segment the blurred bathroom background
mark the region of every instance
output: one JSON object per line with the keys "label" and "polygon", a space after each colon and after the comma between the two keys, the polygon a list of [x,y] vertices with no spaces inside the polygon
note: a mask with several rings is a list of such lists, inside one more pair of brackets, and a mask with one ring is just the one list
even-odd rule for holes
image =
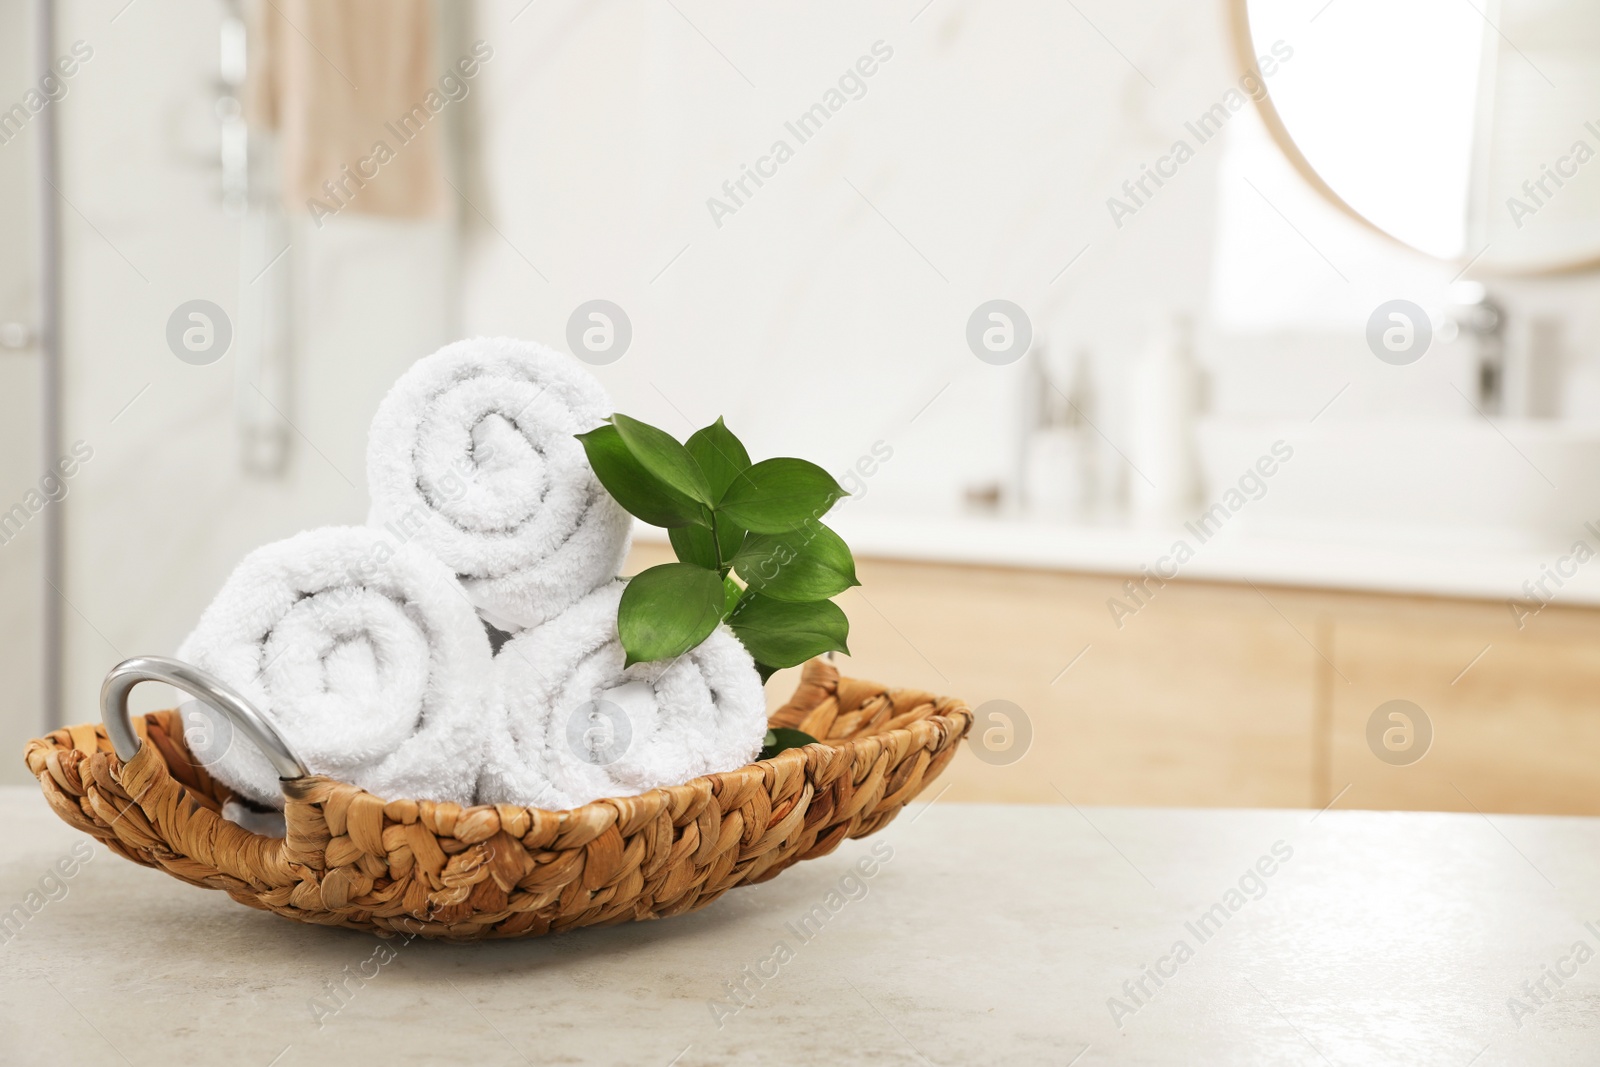
{"label": "blurred bathroom background", "polygon": [[[854,493],[830,520],[857,551],[864,586],[841,599],[853,625],[847,672],[965,698],[980,714],[971,754],[951,765],[949,798],[1027,802],[1599,812],[1600,706],[1600,495],[1600,107],[1600,12],[1573,0],[1387,4],[1372,0],[806,3],[755,8],[693,0],[260,0],[45,0],[0,5],[0,440],[0,780],[20,781],[25,738],[97,717],[100,677],[126,655],[171,653],[232,566],[251,548],[309,526],[363,522],[365,428],[386,387],[413,361],[460,335],[510,334],[569,350],[590,363],[623,411],[682,436],[722,415],[758,455],[800,455],[825,465]],[[633,566],[665,558],[661,532],[642,530]]]}

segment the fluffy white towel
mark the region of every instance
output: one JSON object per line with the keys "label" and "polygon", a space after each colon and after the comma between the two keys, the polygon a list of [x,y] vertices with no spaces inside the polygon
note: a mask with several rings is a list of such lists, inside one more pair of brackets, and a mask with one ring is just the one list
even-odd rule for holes
{"label": "fluffy white towel", "polygon": [[478,794],[479,803],[517,803],[560,811],[603,797],[634,795],[657,787],[681,784],[700,775],[744,766],[759,754],[767,726],[764,689],[749,653],[727,627],[720,627],[698,647],[673,661],[638,663],[624,670],[624,654],[617,632],[617,608],[625,583],[619,580],[594,591],[558,617],[507,642],[495,659],[495,717]]}
{"label": "fluffy white towel", "polygon": [[[482,759],[491,658],[486,632],[450,570],[416,546],[396,543],[380,531],[359,527],[334,527],[305,532],[253,551],[236,567],[177,654],[232,686],[270,720],[310,771],[355,784],[379,796],[471,803]],[[243,796],[268,806],[283,806],[277,776],[265,757],[206,704],[185,705],[184,725],[197,758],[213,775]]]}
{"label": "fluffy white towel", "polygon": [[628,548],[631,518],[600,485],[575,434],[597,427],[612,411],[600,385],[572,358],[541,346],[505,338],[479,338],[451,344],[411,366],[386,395],[371,426],[367,459],[372,508],[369,522],[415,539],[455,571],[486,619],[505,630],[539,625],[617,574]]}

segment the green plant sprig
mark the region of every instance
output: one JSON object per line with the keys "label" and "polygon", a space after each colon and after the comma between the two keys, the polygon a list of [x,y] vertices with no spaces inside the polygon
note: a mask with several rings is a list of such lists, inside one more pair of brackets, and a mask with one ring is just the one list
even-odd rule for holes
{"label": "green plant sprig", "polygon": [[680,443],[665,431],[618,413],[602,426],[578,436],[601,483],[623,508],[647,523],[666,529],[678,561],[651,567],[630,580],[619,605],[618,628],[628,664],[675,658],[700,644],[724,620],[751,653],[764,680],[776,671],[829,651],[847,652],[848,620],[831,598],[859,584],[849,546],[818,519],[847,493],[823,468],[804,460],[778,457],[753,464],[744,446],[720,419]]}
{"label": "green plant sprig", "polygon": [[756,760],[771,759],[779,753],[790,749],[818,743],[817,739],[806,733],[797,729],[779,727],[767,730],[762,747]]}

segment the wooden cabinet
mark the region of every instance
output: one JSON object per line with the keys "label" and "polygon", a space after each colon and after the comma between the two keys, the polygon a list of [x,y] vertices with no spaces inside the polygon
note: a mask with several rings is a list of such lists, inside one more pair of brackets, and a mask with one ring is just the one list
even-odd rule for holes
{"label": "wooden cabinet", "polygon": [[[989,745],[956,758],[939,786],[951,800],[1118,805],[1320,807],[1338,797],[1338,807],[1600,814],[1600,611],[1549,607],[1519,631],[1504,604],[1179,581],[1127,593],[1125,577],[871,560],[858,561],[863,586],[839,598],[851,620],[853,657],[841,658],[845,672],[962,697],[981,713]],[[1367,741],[1373,711],[1392,700],[1410,701],[1425,715],[1432,739],[1420,760],[1381,759]],[[671,557],[664,545],[640,544],[630,559],[629,573]],[[788,697],[795,672],[780,672],[767,686],[774,706]],[[1114,596],[1137,611],[1117,618],[1107,604]]]}
{"label": "wooden cabinet", "polygon": [[[1477,603],[1385,604],[1368,602],[1340,617],[1335,627],[1333,659],[1342,674],[1331,684],[1330,777],[1324,788],[1350,788],[1340,805],[1359,807],[1540,813],[1600,813],[1600,624],[1600,612],[1548,609],[1518,632],[1506,607]],[[1426,715],[1432,737],[1426,754],[1413,763],[1390,765],[1372,755],[1366,726],[1375,709],[1393,698],[1411,701]]]}

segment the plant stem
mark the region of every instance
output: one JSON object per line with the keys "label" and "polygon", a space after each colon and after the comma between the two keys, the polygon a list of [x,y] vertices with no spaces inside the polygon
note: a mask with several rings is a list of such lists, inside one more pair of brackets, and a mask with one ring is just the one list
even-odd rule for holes
{"label": "plant stem", "polygon": [[716,562],[716,568],[721,579],[726,579],[730,567],[724,564],[722,557],[719,532],[717,526],[717,515],[714,508],[711,512],[711,534],[713,542],[714,557]]}

